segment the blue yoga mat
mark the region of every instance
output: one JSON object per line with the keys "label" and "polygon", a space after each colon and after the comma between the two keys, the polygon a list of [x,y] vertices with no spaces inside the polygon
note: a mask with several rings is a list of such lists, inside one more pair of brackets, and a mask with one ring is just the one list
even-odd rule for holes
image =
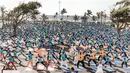
{"label": "blue yoga mat", "polygon": [[90,68],[94,70],[96,73],[97,69],[97,66],[95,65],[91,65]]}
{"label": "blue yoga mat", "polygon": [[123,70],[126,72],[130,72],[130,68],[123,67]]}
{"label": "blue yoga mat", "polygon": [[97,65],[92,61],[89,63],[92,65]]}
{"label": "blue yoga mat", "polygon": [[81,66],[80,65],[78,69],[76,70],[81,71],[84,69],[82,66]]}
{"label": "blue yoga mat", "polygon": [[102,64],[106,64],[104,63],[107,61],[103,60],[101,62]]}
{"label": "blue yoga mat", "polygon": [[60,67],[62,70],[69,71],[69,69],[68,68],[64,66],[60,66]]}
{"label": "blue yoga mat", "polygon": [[79,66],[80,69],[85,69],[81,66]]}
{"label": "blue yoga mat", "polygon": [[116,70],[109,66],[106,66],[106,70],[110,72],[115,72]]}
{"label": "blue yoga mat", "polygon": [[117,66],[121,67],[121,64],[122,62],[118,60],[114,60],[114,62]]}

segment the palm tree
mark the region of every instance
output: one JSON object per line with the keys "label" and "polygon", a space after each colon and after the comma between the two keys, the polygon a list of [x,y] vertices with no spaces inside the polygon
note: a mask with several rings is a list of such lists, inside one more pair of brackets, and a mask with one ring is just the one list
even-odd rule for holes
{"label": "palm tree", "polygon": [[91,10],[87,10],[87,15],[89,20],[91,18],[92,12]]}
{"label": "palm tree", "polygon": [[93,15],[92,18],[93,22],[95,22],[97,18],[97,17]]}
{"label": "palm tree", "polygon": [[100,13],[101,20],[101,24],[102,24],[102,20],[104,15],[104,12],[102,10]]}
{"label": "palm tree", "polygon": [[35,10],[31,13],[32,16],[31,17],[33,20],[34,25],[35,24],[37,17],[36,16],[41,13],[37,10]]}
{"label": "palm tree", "polygon": [[87,10],[87,15],[89,18],[92,14],[92,11],[91,10]]}
{"label": "palm tree", "polygon": [[45,14],[44,14],[41,15],[42,21],[42,25],[44,21],[45,23],[48,18]]}
{"label": "palm tree", "polygon": [[62,17],[61,20],[63,20],[63,15],[68,12],[66,10],[64,7],[61,12]]}
{"label": "palm tree", "polygon": [[127,6],[129,6],[130,4],[130,0],[122,0],[118,2],[117,1],[116,5],[120,5],[124,7]]}
{"label": "palm tree", "polygon": [[102,11],[100,12],[98,12],[96,13],[98,18],[98,23],[99,21],[100,19],[101,21],[100,22],[102,25],[102,21],[104,14],[104,12]]}
{"label": "palm tree", "polygon": [[86,23],[88,19],[87,14],[88,13],[84,13],[84,16],[81,17],[82,22],[85,23]]}
{"label": "palm tree", "polygon": [[76,23],[77,20],[78,22],[79,16],[75,14],[75,16],[73,17]]}
{"label": "palm tree", "polygon": [[104,14],[104,17],[106,23],[107,15],[108,14]]}
{"label": "palm tree", "polygon": [[96,13],[98,20],[99,23],[100,16],[100,12],[98,12]]}
{"label": "palm tree", "polygon": [[2,15],[1,16],[3,26],[4,25],[4,21],[5,15],[4,17],[5,13],[5,7],[3,6],[1,6],[0,9]]}
{"label": "palm tree", "polygon": [[129,8],[130,4],[130,1],[128,0],[124,0],[117,2],[115,8],[112,9],[110,13],[110,16],[112,17],[110,17],[112,21],[113,25],[117,30],[118,36],[120,39],[120,33],[122,29],[126,29],[126,27],[130,25],[130,14],[129,16],[130,12],[130,6]]}
{"label": "palm tree", "polygon": [[58,14],[57,11],[53,17],[54,17],[54,20],[57,20],[57,16]]}
{"label": "palm tree", "polygon": [[55,13],[56,20],[57,20],[58,12]]}
{"label": "palm tree", "polygon": [[68,22],[69,15],[67,15],[67,20]]}
{"label": "palm tree", "polygon": [[31,16],[30,14],[34,13],[38,11],[38,7],[39,8],[42,6],[41,3],[40,3],[36,1],[31,1],[31,2],[19,4],[17,7],[13,8],[14,9],[9,12],[12,14],[12,19],[13,17],[12,21],[13,19],[13,28],[14,32],[13,30],[13,36],[16,37],[17,35],[17,29],[19,25],[28,20]]}
{"label": "palm tree", "polygon": [[54,17],[54,21],[56,17],[56,16],[57,15],[52,16]]}

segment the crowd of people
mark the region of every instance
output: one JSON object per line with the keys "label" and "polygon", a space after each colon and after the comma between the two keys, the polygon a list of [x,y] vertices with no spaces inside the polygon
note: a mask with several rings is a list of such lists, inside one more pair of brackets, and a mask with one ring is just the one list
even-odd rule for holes
{"label": "crowd of people", "polygon": [[[115,28],[110,25],[103,24],[89,23],[88,24],[82,23],[67,22],[59,23],[53,23],[49,22],[43,25],[41,24],[28,24],[20,25],[18,29],[17,30],[17,37],[12,37],[13,33],[13,30],[11,26],[3,28],[1,32],[1,41],[0,54],[0,58],[1,62],[6,62],[4,68],[2,69],[8,69],[11,63],[15,70],[17,70],[16,65],[15,67],[16,59],[21,67],[22,65],[23,67],[22,62],[20,56],[23,56],[25,61],[28,61],[28,64],[23,66],[27,67],[36,68],[37,68],[38,64],[43,64],[46,68],[46,70],[48,70],[48,66],[53,63],[53,65],[54,63],[57,67],[65,65],[68,69],[68,63],[75,64],[77,64],[76,65],[78,69],[80,65],[81,66],[85,68],[87,66],[91,66],[93,60],[93,63],[94,61],[96,67],[100,64],[104,65],[102,66],[109,65],[111,67],[115,66],[115,64],[114,60],[118,60],[122,62],[121,66],[123,69],[124,65],[128,67],[130,60],[129,56],[130,40],[130,30],[125,29],[118,34]],[[76,70],[72,67],[69,71],[75,71],[76,73]],[[34,56],[37,61],[33,62]],[[104,63],[101,62],[104,61]],[[82,65],[79,64],[81,63]]]}

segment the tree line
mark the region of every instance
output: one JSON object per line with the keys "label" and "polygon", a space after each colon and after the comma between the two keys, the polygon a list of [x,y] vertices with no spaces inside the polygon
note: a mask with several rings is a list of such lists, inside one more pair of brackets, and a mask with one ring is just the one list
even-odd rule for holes
{"label": "tree line", "polygon": [[[1,19],[3,25],[5,25],[5,21],[7,25],[8,24],[12,24],[14,31],[13,30],[14,34],[14,37],[18,36],[17,35],[17,28],[19,25],[30,21],[30,18],[32,23],[33,21],[34,25],[39,17],[41,21],[41,24],[44,24],[48,18],[46,14],[45,14],[40,13],[38,9],[43,6],[41,4],[41,3],[36,1],[32,1],[27,3],[22,3],[18,5],[19,6],[13,8],[12,10],[8,10],[7,12],[6,7],[2,6],[0,8],[1,15],[0,19]],[[120,34],[120,31],[125,28],[129,26],[130,18],[130,1],[128,0],[123,0],[118,2],[114,5],[113,9],[111,9],[110,13],[110,17],[112,21],[112,26],[113,26],[117,29],[117,33]],[[94,16],[91,10],[87,10],[84,14],[83,16],[78,16],[76,13],[73,17],[73,18],[75,22],[79,20],[80,18],[84,24],[85,23],[89,21],[87,20],[91,18],[93,21],[93,22],[97,21],[101,23],[101,24],[103,23],[103,19],[105,19],[106,21],[107,15],[104,11],[97,12]],[[64,7],[61,11],[61,19],[59,20],[63,21],[64,20],[63,15],[67,13],[67,11]],[[57,11],[54,15],[54,19],[57,19],[57,17],[59,13]],[[69,15],[67,15],[67,20],[69,17]]]}

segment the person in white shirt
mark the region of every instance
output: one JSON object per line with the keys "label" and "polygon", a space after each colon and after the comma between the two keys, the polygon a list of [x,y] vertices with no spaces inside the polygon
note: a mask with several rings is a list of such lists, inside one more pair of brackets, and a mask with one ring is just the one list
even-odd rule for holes
{"label": "person in white shirt", "polygon": [[103,73],[103,70],[101,62],[100,62],[97,68],[97,69],[96,73]]}

